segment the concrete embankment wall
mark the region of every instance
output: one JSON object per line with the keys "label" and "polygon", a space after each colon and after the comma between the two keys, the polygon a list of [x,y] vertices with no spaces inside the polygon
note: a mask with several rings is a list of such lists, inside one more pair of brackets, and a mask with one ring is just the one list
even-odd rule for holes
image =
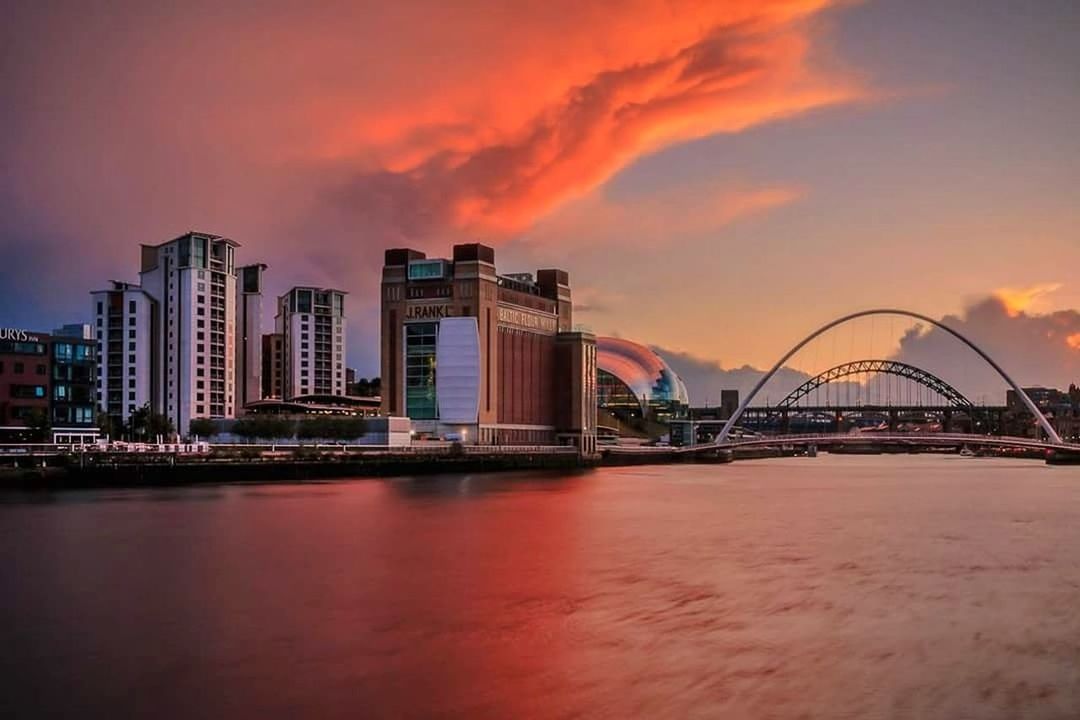
{"label": "concrete embankment wall", "polygon": [[82,464],[69,460],[65,463],[31,467],[0,469],[0,486],[9,490],[165,486],[236,482],[283,482],[340,478],[401,476],[503,471],[527,469],[576,469],[594,466],[597,461],[573,453],[453,454],[387,454],[374,455],[354,454],[350,455],[302,458],[247,459],[203,457],[199,458],[98,458],[95,462]]}

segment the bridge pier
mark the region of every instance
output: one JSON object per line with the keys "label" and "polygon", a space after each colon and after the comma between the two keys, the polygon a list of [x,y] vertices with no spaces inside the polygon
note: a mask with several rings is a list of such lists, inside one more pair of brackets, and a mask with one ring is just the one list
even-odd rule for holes
{"label": "bridge pier", "polygon": [[945,409],[943,413],[943,423],[942,430],[946,433],[952,433],[953,429],[953,414],[951,409]]}
{"label": "bridge pier", "polygon": [[896,409],[890,408],[888,412],[888,428],[890,433],[896,432],[898,425],[898,414]]}

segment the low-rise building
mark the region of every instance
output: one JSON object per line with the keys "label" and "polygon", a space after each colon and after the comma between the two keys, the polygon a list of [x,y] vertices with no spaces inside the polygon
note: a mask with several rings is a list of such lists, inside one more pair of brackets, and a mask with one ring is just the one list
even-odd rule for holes
{"label": "low-rise building", "polygon": [[95,390],[97,367],[95,340],[77,335],[52,335],[25,330],[0,328],[0,442],[73,442],[92,441],[98,435]]}

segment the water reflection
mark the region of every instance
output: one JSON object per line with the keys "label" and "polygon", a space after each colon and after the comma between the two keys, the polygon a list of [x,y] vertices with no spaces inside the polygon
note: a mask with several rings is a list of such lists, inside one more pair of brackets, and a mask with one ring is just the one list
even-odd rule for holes
{"label": "water reflection", "polygon": [[1,626],[4,716],[309,717],[1070,717],[1080,706],[1080,618],[1075,611],[1080,566],[1073,557],[1080,535],[1080,490],[1075,470],[1020,462],[918,457],[793,459],[719,466],[611,469],[570,476],[525,473],[277,486],[232,486],[151,492],[61,494],[51,502],[0,506],[0,608],[10,621]]}

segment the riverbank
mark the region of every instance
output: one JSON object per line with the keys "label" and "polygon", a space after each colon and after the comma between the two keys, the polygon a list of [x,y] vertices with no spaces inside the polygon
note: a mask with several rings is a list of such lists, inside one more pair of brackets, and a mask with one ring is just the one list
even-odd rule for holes
{"label": "riverbank", "polygon": [[[136,487],[164,487],[235,482],[296,482],[362,477],[428,476],[455,473],[487,473],[524,470],[566,470],[645,465],[694,464],[722,464],[746,460],[779,458],[807,454],[803,448],[785,447],[736,448],[704,454],[683,454],[674,449],[645,452],[606,452],[590,457],[581,456],[571,448],[549,447],[478,448],[474,447],[419,448],[357,451],[309,447],[271,450],[218,448],[206,453],[93,453],[1,458],[9,464],[0,466],[0,489],[20,491]],[[981,457],[1043,460],[1050,465],[1080,465],[1080,453],[1026,451],[993,451],[980,453]],[[955,454],[956,450],[898,449],[890,446],[848,447],[831,447],[827,452],[839,455],[923,454]]]}
{"label": "riverbank", "polygon": [[353,477],[378,477],[495,472],[527,469],[544,470],[572,470],[592,467],[598,464],[599,458],[580,457],[576,452],[559,449],[531,452],[526,451],[462,452],[451,449],[444,452],[378,452],[352,453],[336,451],[321,452],[306,448],[298,451],[267,453],[244,457],[237,453],[198,455],[116,455],[56,456],[51,458],[23,459],[17,464],[0,467],[0,488],[11,490],[43,490],[88,488],[177,486],[231,482],[291,482]]}

